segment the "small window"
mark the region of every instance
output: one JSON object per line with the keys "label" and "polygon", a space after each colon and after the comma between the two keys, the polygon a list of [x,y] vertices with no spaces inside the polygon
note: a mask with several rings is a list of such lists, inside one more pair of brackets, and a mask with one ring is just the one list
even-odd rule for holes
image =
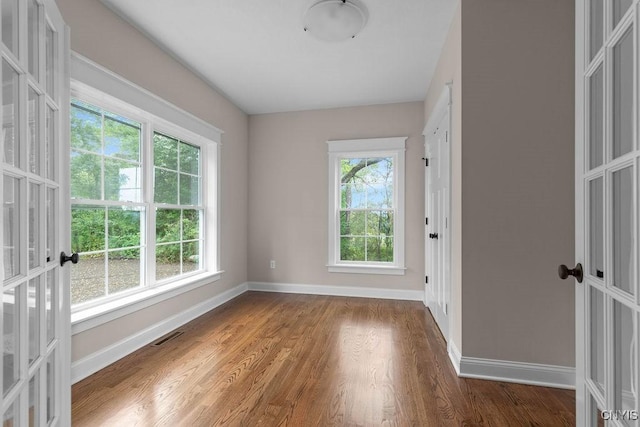
{"label": "small window", "polygon": [[404,162],[405,138],[382,138],[358,140],[329,141],[329,272],[377,274],[404,274]]}

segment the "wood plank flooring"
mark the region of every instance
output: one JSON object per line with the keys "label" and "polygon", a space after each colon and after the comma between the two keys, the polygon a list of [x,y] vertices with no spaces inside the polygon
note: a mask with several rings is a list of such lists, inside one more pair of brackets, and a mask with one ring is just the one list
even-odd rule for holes
{"label": "wood plank flooring", "polygon": [[147,346],[73,386],[73,426],[471,426],[575,426],[574,391],[458,378],[449,362],[444,341],[427,309],[419,302],[249,292],[178,329],[183,334],[159,346]]}

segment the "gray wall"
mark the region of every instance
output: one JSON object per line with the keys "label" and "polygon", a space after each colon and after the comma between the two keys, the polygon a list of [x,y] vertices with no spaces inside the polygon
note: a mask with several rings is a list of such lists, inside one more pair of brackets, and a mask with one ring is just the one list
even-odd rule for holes
{"label": "gray wall", "polygon": [[220,281],[202,287],[138,312],[75,335],[72,342],[72,361],[77,360],[138,332],[152,325],[246,281],[247,255],[248,176],[247,172],[248,152],[248,116],[191,72],[160,49],[142,34],[102,5],[98,0],[56,0],[65,21],[71,29],[71,46],[73,50],[187,111],[223,130],[220,164],[221,168],[221,267],[225,272]]}
{"label": "gray wall", "polygon": [[574,366],[574,282],[558,280],[557,264],[573,262],[574,256],[574,9],[572,0],[489,0],[481,1],[463,0],[461,11],[462,33],[462,149],[461,153],[462,177],[462,352],[464,356],[570,366]]}
{"label": "gray wall", "polygon": [[[410,290],[421,290],[423,285],[424,267],[423,228],[424,173],[422,132],[424,115],[422,102],[258,115],[250,116],[249,185],[249,279],[253,281],[321,285],[346,285],[350,286]],[[407,270],[404,276],[371,275],[331,273],[327,272],[328,150],[326,140],[384,137],[409,136],[406,144],[405,227],[406,231],[405,254]],[[276,260],[276,269],[269,269],[269,260]]]}

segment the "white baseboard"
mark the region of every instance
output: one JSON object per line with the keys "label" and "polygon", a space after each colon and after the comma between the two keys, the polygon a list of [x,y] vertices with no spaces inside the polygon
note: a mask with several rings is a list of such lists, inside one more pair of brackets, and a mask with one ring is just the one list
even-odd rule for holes
{"label": "white baseboard", "polygon": [[575,368],[570,367],[530,363],[487,359],[460,356],[458,352],[459,362],[459,377],[482,379],[549,387],[568,389],[575,389]]}
{"label": "white baseboard", "polygon": [[137,333],[72,363],[71,372],[71,379],[73,384],[104,368],[112,363],[161,337],[192,320],[246,292],[249,284],[243,283],[216,296],[151,326]]}
{"label": "white baseboard", "polygon": [[414,290],[390,289],[383,289],[363,287],[334,286],[299,284],[261,282],[248,282],[248,290],[267,292],[302,294],[332,296],[339,296],[399,300],[424,301],[424,291]]}
{"label": "white baseboard", "polygon": [[449,340],[447,343],[447,349],[449,358],[458,376],[460,376],[460,372],[461,354],[459,350],[453,341]]}

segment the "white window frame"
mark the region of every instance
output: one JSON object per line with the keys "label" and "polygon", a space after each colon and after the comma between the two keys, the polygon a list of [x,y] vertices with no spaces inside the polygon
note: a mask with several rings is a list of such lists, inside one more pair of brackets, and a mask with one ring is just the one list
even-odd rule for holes
{"label": "white window frame", "polygon": [[222,131],[81,56],[73,52],[71,63],[71,97],[139,122],[142,126],[142,140],[141,155],[143,167],[143,204],[150,219],[145,222],[145,229],[141,230],[141,236],[148,237],[141,244],[146,247],[148,261],[155,258],[155,215],[151,215],[157,205],[153,199],[153,157],[152,144],[154,132],[165,134],[200,147],[201,153],[202,206],[209,206],[205,211],[203,220],[202,270],[156,282],[154,268],[146,263],[145,282],[142,286],[94,301],[81,304],[73,308],[71,316],[73,334],[87,330],[202,286],[219,280],[223,272],[220,268],[219,222],[220,212],[219,193],[219,154]]}
{"label": "white window frame", "polygon": [[[404,275],[406,270],[405,265],[404,246],[405,234],[405,144],[408,137],[391,137],[350,140],[337,140],[327,141],[328,147],[328,258],[328,271],[332,273],[344,273]],[[341,160],[347,158],[371,158],[373,157],[392,157],[394,161],[394,198],[393,202],[394,218],[394,262],[355,261],[340,261],[340,186]]]}

